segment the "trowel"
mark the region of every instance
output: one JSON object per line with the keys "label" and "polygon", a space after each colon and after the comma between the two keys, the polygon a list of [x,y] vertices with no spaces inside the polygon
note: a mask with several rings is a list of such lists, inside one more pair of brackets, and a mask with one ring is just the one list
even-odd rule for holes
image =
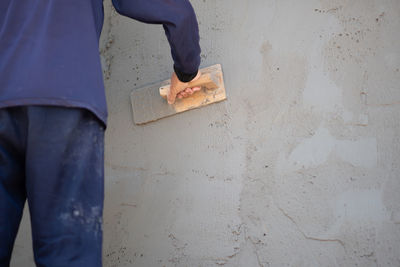
{"label": "trowel", "polygon": [[139,125],[148,123],[154,121],[186,111],[193,109],[198,108],[214,103],[222,101],[226,99],[226,94],[223,77],[222,68],[220,64],[217,64],[200,70],[201,76],[195,81],[189,83],[188,87],[201,87],[200,90],[185,98],[179,99],[177,98],[174,104],[170,105],[166,99],[170,86],[171,80],[166,80],[160,83],[153,84],[134,90],[131,94],[131,99],[134,122]]}

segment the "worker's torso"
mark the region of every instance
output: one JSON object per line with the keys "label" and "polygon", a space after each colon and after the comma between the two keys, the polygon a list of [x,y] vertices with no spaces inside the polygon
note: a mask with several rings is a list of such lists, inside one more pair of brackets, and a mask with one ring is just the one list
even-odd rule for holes
{"label": "worker's torso", "polygon": [[103,21],[103,11],[102,0],[0,0],[0,107],[16,105],[39,104],[46,104],[84,107],[93,111],[104,121],[106,117],[106,108],[100,62],[98,50],[98,43]]}

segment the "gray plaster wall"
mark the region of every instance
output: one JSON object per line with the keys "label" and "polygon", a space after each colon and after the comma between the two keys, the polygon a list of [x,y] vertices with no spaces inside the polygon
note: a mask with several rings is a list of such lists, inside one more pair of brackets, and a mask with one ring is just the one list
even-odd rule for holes
{"label": "gray plaster wall", "polygon": [[[101,50],[109,109],[109,123],[106,135],[106,192],[104,216],[104,266],[241,266],[246,267],[269,266],[400,266],[400,1],[396,0],[251,0],[201,0],[191,2],[197,13],[200,26],[203,66],[222,63],[229,100],[142,126],[133,125],[129,95],[133,89],[169,77],[172,67],[168,44],[160,26],[142,24],[116,14],[109,1],[105,2],[106,16],[101,45]],[[25,215],[16,244],[12,266],[33,266],[27,214]]]}

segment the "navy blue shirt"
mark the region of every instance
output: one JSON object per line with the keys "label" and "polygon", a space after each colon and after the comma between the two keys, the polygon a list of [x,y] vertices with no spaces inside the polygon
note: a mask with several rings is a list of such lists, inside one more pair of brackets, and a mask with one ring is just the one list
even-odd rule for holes
{"label": "navy blue shirt", "polygon": [[[106,125],[107,111],[101,66],[99,54],[99,39],[103,22],[103,0],[0,0],[0,108],[5,107],[25,105],[59,105],[69,107],[85,108],[93,112]],[[117,11],[121,14],[146,23],[163,24],[170,45],[175,70],[182,81],[187,81],[196,74],[200,63],[200,51],[197,19],[189,0],[113,0],[113,4]]]}

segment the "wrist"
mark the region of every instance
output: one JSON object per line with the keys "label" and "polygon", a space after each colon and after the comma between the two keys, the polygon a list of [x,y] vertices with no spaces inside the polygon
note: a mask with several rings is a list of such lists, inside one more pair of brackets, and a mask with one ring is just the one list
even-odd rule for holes
{"label": "wrist", "polygon": [[174,66],[174,70],[176,75],[180,81],[185,83],[189,82],[195,78],[198,72],[199,71],[197,71],[193,73],[186,73],[179,70]]}

